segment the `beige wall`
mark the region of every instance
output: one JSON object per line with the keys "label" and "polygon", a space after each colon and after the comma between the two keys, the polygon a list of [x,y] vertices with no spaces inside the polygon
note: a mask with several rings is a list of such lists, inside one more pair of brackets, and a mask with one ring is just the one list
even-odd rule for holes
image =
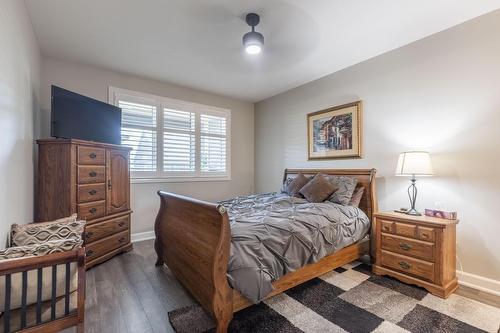
{"label": "beige wall", "polygon": [[[378,169],[377,183],[380,209],[387,210],[408,206],[406,191],[408,179],[394,176],[398,153],[411,148],[427,149],[431,152],[437,177],[418,180],[419,195],[418,208],[435,207],[435,202],[458,211],[461,221],[458,227],[458,257],[465,273],[460,279],[472,283],[486,285],[500,293],[500,222],[498,210],[500,198],[500,41],[500,10],[487,15],[286,92],[255,104],[256,192],[279,189],[283,169],[287,167],[362,168],[374,167]],[[364,102],[364,159],[318,161],[307,161],[306,113],[357,100]]]}
{"label": "beige wall", "polygon": [[55,84],[90,97],[108,102],[108,87],[112,86],[127,89],[199,103],[231,109],[231,142],[231,155],[232,177],[231,181],[139,184],[133,184],[131,188],[131,196],[133,213],[132,218],[132,233],[152,231],[155,217],[159,206],[159,200],[156,194],[156,190],[165,190],[206,200],[213,201],[253,192],[254,178],[253,174],[254,164],[254,153],[253,104],[239,101],[207,93],[192,89],[145,79],[102,69],[52,59],[44,58],[42,62],[41,89],[41,106],[43,110],[42,129],[41,137],[48,137],[50,132],[50,85]]}
{"label": "beige wall", "polygon": [[36,129],[33,125],[33,121],[38,115],[38,97],[40,53],[32,28],[28,14],[23,1],[13,0],[0,1],[0,148],[0,249],[5,245],[10,224],[33,222],[33,136]]}

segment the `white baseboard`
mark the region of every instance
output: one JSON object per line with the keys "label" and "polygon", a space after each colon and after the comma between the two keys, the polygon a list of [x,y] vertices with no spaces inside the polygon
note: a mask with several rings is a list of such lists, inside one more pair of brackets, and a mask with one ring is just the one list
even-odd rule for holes
{"label": "white baseboard", "polygon": [[491,294],[498,296],[500,296],[500,281],[491,279],[477,275],[465,272],[457,271],[457,275],[459,284]]}
{"label": "white baseboard", "polygon": [[136,242],[153,239],[155,238],[155,235],[154,231],[146,231],[148,232],[135,233],[131,234],[131,242]]}

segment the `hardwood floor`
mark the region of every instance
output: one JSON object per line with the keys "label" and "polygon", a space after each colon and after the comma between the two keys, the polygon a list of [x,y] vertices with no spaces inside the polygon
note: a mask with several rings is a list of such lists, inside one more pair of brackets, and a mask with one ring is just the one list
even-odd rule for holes
{"label": "hardwood floor", "polygon": [[[87,271],[86,311],[85,316],[85,332],[94,333],[134,332],[153,333],[174,332],[168,320],[167,312],[177,308],[195,303],[193,299],[172,274],[167,267],[154,267],[156,256],[153,246],[153,240],[140,242],[134,243],[134,249],[130,252],[119,255]],[[74,328],[63,331],[65,333],[76,332]]]}

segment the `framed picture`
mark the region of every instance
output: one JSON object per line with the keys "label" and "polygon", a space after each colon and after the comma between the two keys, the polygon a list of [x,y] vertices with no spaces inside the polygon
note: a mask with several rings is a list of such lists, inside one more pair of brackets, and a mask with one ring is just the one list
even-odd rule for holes
{"label": "framed picture", "polygon": [[329,159],[355,157],[361,157],[362,151],[362,104],[360,100],[356,102],[334,107],[316,112],[307,115],[308,137],[308,159]]}

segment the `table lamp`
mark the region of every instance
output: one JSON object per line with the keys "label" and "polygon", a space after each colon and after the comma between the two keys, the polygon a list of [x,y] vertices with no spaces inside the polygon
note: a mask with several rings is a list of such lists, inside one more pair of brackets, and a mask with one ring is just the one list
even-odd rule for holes
{"label": "table lamp", "polygon": [[416,180],[416,176],[432,176],[434,174],[429,153],[424,151],[409,151],[407,152],[402,152],[399,156],[396,171],[396,176],[410,176],[411,184],[408,189],[408,194],[410,202],[411,208],[405,212],[406,214],[420,216],[421,214],[415,208],[417,193],[417,189],[415,185]]}

